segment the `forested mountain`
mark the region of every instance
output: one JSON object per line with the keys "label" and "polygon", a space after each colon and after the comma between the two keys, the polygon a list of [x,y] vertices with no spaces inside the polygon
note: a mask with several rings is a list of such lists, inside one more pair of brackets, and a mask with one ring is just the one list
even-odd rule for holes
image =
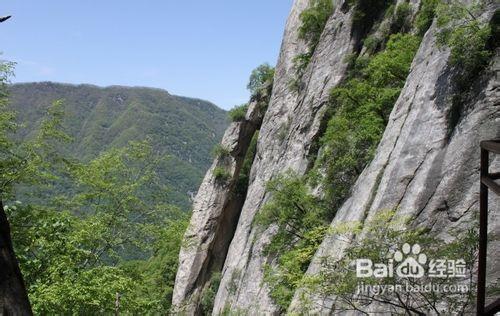
{"label": "forested mountain", "polygon": [[[191,203],[189,196],[195,193],[212,154],[227,123],[226,112],[205,101],[174,96],[160,89],[117,87],[102,88],[86,85],[69,85],[46,82],[8,85],[8,78],[13,74],[13,63],[2,61],[0,65],[0,221],[2,253],[10,255],[0,258],[4,281],[0,283],[0,311],[28,314],[30,307],[24,292],[28,294],[34,314],[106,314],[117,310],[140,314],[145,310],[155,314],[169,309],[181,239],[185,229],[187,210]],[[19,281],[21,272],[26,288]],[[14,250],[17,260],[11,255]]]}
{"label": "forested mountain", "polygon": [[15,84],[10,86],[10,106],[17,114],[17,121],[24,125],[18,131],[18,136],[23,140],[35,135],[47,109],[56,100],[63,100],[63,107],[65,114],[64,127],[73,140],[62,151],[86,162],[106,150],[125,146],[132,140],[139,141],[149,139],[154,151],[169,157],[163,166],[161,178],[169,187],[169,193],[165,200],[186,209],[190,207],[190,195],[195,194],[203,176],[211,161],[211,151],[221,138],[227,124],[226,112],[208,101],[172,95],[163,90],[150,88],[114,86],[103,88],[91,85],[73,85],[47,82]]}

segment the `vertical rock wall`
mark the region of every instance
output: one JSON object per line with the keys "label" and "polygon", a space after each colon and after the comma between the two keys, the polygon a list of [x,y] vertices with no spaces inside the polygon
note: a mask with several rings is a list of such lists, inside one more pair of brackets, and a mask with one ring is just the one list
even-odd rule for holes
{"label": "vertical rock wall", "polygon": [[354,52],[356,43],[351,37],[351,14],[338,3],[324,30],[318,45],[302,80],[304,85],[298,93],[290,90],[290,82],[294,77],[293,58],[307,49],[304,43],[298,40],[299,14],[309,4],[308,0],[296,0],[287,23],[279,59],[276,69],[275,80],[271,101],[263,122],[258,141],[256,158],[252,167],[251,182],[234,237],[232,241],[223,270],[223,276],[215,302],[214,315],[222,312],[224,308],[232,310],[242,310],[248,313],[275,313],[279,311],[268,295],[268,289],[263,281],[264,265],[273,259],[263,255],[263,247],[269,243],[275,231],[273,226],[264,231],[259,227],[252,225],[255,216],[267,198],[265,186],[270,178],[289,169],[303,175],[310,164],[309,157],[314,142],[320,134],[330,89],[344,78],[347,68],[345,56]]}
{"label": "vertical rock wall", "polygon": [[[346,201],[333,220],[332,226],[342,222],[367,221],[381,210],[395,209],[397,215],[414,217],[413,224],[429,228],[445,239],[450,238],[449,233],[453,228],[468,229],[471,221],[478,212],[480,140],[500,138],[500,82],[493,69],[500,69],[500,56],[498,50],[491,66],[475,84],[475,95],[463,108],[456,126],[450,121],[450,111],[454,111],[452,97],[455,93],[451,81],[455,72],[448,65],[449,51],[436,45],[436,28],[432,27],[425,36],[413,63],[411,72],[391,114],[389,123],[373,160],[360,176],[352,191],[351,197]],[[317,274],[321,269],[321,257],[339,258],[350,243],[328,236],[323,242],[308,270],[307,274]],[[500,214],[500,198],[490,195],[490,237],[493,241],[500,233],[497,219]],[[491,243],[488,277],[493,280],[498,276],[498,263],[500,259],[497,243]],[[325,313],[330,311],[335,298],[308,295],[317,312]],[[291,312],[300,310],[304,293],[298,290],[290,308]],[[490,18],[497,6],[491,5],[484,13],[486,19]]]}
{"label": "vertical rock wall", "polygon": [[[194,201],[192,216],[184,238],[179,257],[179,268],[177,272],[173,296],[174,311],[178,313],[196,314],[200,312],[200,297],[212,274],[220,271],[226,257],[228,247],[234,232],[245,196],[235,193],[240,171],[252,138],[262,121],[263,110],[259,101],[254,101],[250,105],[245,119],[240,122],[233,122],[226,131],[221,142],[221,149],[226,152],[217,157],[205,177]],[[216,175],[216,170],[224,170],[225,174]]]}
{"label": "vertical rock wall", "polygon": [[[254,218],[268,198],[265,187],[269,179],[290,169],[300,175],[305,173],[313,162],[315,143],[323,131],[329,91],[345,78],[348,67],[344,58],[351,53],[363,51],[359,30],[353,30],[353,13],[345,1],[335,1],[335,10],[326,25],[320,40],[302,79],[302,85],[298,92],[290,89],[290,81],[295,78],[294,57],[307,51],[307,45],[298,38],[300,14],[309,4],[309,0],[295,0],[287,22],[274,80],[271,99],[260,126],[261,111],[255,111],[256,105],[251,106],[245,122],[231,124],[222,142],[232,150],[228,166],[232,178],[222,186],[213,178],[213,169],[222,162],[217,160],[207,174],[195,200],[193,216],[180,255],[180,265],[176,281],[173,300],[177,310],[192,314],[199,313],[200,295],[214,271],[222,271],[222,277],[215,300],[213,314],[220,314],[227,311],[249,314],[276,314],[281,312],[269,296],[268,288],[263,280],[265,264],[273,264],[275,258],[266,256],[262,251],[275,233],[275,227],[264,228],[253,225]],[[452,104],[454,71],[448,65],[449,51],[436,46],[435,26],[425,36],[413,63],[411,72],[391,114],[388,125],[373,160],[362,173],[352,190],[351,195],[337,213],[332,224],[349,221],[364,221],[376,215],[379,210],[396,209],[399,215],[412,215],[415,219],[414,224],[427,226],[447,238],[449,229],[455,227],[464,228],[478,207],[479,140],[500,137],[500,110],[498,78],[487,72],[476,84],[474,97],[460,110],[458,123],[450,121],[450,113],[457,110]],[[256,156],[252,166],[246,199],[235,199],[231,193],[253,132],[260,127]],[[322,269],[319,258],[323,256],[339,257],[348,244],[326,237],[307,272],[313,275]],[[330,313],[334,298],[317,297],[313,294],[307,294],[319,314]],[[300,311],[303,290],[298,290],[290,308],[292,312]],[[491,197],[492,219],[498,217],[500,204],[498,198]],[[490,260],[490,272],[498,276],[498,257]],[[488,19],[499,6],[491,4],[485,11],[484,18]],[[500,234],[495,220],[491,228],[493,234]],[[421,2],[413,0],[409,3],[416,9]],[[500,69],[498,60],[489,69]],[[492,245],[494,251],[498,250],[496,245]]]}

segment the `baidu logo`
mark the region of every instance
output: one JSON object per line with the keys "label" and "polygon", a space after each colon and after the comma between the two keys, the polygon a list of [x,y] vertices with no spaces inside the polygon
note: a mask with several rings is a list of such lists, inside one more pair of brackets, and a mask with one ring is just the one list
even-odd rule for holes
{"label": "baidu logo", "polygon": [[[401,248],[396,251],[392,257],[385,263],[375,263],[370,259],[356,259],[356,274],[358,278],[374,277],[379,278],[392,277],[395,275],[402,278],[421,278],[425,276],[427,272],[427,276],[432,277],[439,277],[443,278],[456,277],[465,277],[465,269],[466,271],[465,261],[461,259],[456,260],[444,259],[429,260],[426,254],[422,252],[421,246],[418,244],[411,245],[406,242]],[[425,270],[428,263],[428,271]]]}
{"label": "baidu logo", "polygon": [[411,246],[407,243],[405,243],[400,251],[398,250],[394,255],[394,259],[396,262],[400,262],[396,269],[396,274],[401,277],[406,277],[419,278],[423,277],[425,273],[425,269],[423,265],[427,262],[427,256],[423,253],[421,253],[421,247],[417,244]]}

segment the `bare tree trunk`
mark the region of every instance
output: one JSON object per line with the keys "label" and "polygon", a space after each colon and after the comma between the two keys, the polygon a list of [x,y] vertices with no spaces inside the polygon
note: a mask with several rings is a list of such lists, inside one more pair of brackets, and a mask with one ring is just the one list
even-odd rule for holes
{"label": "bare tree trunk", "polygon": [[120,293],[116,292],[115,309],[115,316],[119,316],[120,302]]}
{"label": "bare tree trunk", "polygon": [[0,315],[32,315],[31,308],[22,276],[13,248],[10,233],[10,228],[8,220],[4,210],[2,201],[0,199]]}

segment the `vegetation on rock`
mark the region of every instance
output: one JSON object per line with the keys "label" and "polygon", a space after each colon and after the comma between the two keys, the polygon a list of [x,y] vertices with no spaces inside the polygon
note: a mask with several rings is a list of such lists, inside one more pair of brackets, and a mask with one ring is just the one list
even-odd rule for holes
{"label": "vegetation on rock", "polygon": [[326,233],[328,225],[327,219],[329,215],[324,213],[329,211],[324,205],[323,201],[309,193],[309,189],[303,180],[295,174],[290,172],[276,178],[268,183],[267,190],[273,194],[270,202],[265,205],[255,220],[256,224],[266,226],[275,223],[278,227],[278,231],[265,250],[268,254],[278,254],[278,262],[276,266],[266,265],[264,279],[270,285],[270,294],[273,299],[283,310],[287,308],[294,294],[295,289],[300,286],[303,274],[309,265],[311,259]]}
{"label": "vegetation on rock", "polygon": [[245,119],[248,108],[248,104],[241,104],[243,105],[236,106],[230,110],[229,109],[228,115],[231,121],[233,122],[237,122],[242,121]]}
{"label": "vegetation on rock", "polygon": [[223,166],[216,166],[213,170],[213,175],[215,179],[216,182],[220,184],[225,184],[231,177],[231,173]]}
{"label": "vegetation on rock", "polygon": [[238,178],[235,189],[235,193],[243,197],[246,195],[250,179],[250,173],[251,169],[256,153],[257,142],[259,131],[256,131],[253,136],[250,143],[245,156]]}
{"label": "vegetation on rock", "polygon": [[307,52],[298,55],[293,59],[296,75],[296,76],[290,83],[291,89],[297,91],[300,87],[300,82],[306,68],[319,42],[321,34],[326,24],[334,9],[332,0],[310,0],[309,7],[301,12],[300,17],[301,24],[298,31],[298,37],[306,42],[308,47]]}
{"label": "vegetation on rock", "polygon": [[316,161],[316,169],[312,173],[322,179],[322,186],[326,191],[326,198],[331,208],[337,209],[347,196],[352,185],[364,168],[371,160],[381,138],[393,106],[406,80],[412,60],[421,40],[416,36],[396,34],[391,37],[384,51],[374,56],[362,69],[358,70],[358,74],[341,86],[333,89],[331,93],[331,100],[334,113],[321,140],[324,147],[323,151]]}
{"label": "vegetation on rock", "polygon": [[474,96],[476,88],[474,84],[488,65],[498,44],[498,40],[493,38],[494,34],[491,29],[500,26],[499,20],[492,19],[492,23],[487,23],[481,20],[480,13],[483,7],[489,2],[485,0],[478,0],[467,6],[457,1],[452,1],[448,4],[441,3],[436,7],[437,25],[439,28],[437,35],[437,41],[439,45],[449,47],[450,51],[449,63],[454,71],[454,75],[452,80],[455,93],[452,100],[452,108],[448,115],[449,127],[448,125],[449,135],[453,132],[456,125],[457,125],[464,110],[464,104]]}
{"label": "vegetation on rock", "polygon": [[[330,228],[327,235],[340,241],[350,241],[350,245],[343,251],[342,256],[325,256],[318,259],[321,271],[317,274],[303,279],[304,293],[311,291],[321,297],[336,297],[336,302],[332,312],[341,313],[352,311],[368,314],[370,310],[370,304],[376,304],[387,313],[394,314],[405,312],[418,315],[433,314],[440,315],[444,314],[461,315],[468,313],[474,300],[476,284],[474,277],[477,272],[475,265],[478,249],[478,236],[474,228],[461,233],[450,231],[455,240],[446,242],[424,229],[409,226],[410,218],[398,217],[394,211],[381,211],[364,225],[358,222],[344,222]],[[362,277],[362,284],[370,286],[374,291],[359,291],[360,278],[356,271],[356,261],[369,259],[374,263],[388,263],[392,257],[395,268],[398,264],[396,253],[403,248],[405,244],[418,254],[409,253],[419,259],[419,263],[425,270],[430,272],[419,278],[404,275],[397,272],[384,277],[372,276]],[[452,272],[450,266],[445,266],[445,275],[458,273],[453,277],[443,278],[431,276],[437,260],[451,260],[446,264],[453,263],[453,269],[460,267]],[[303,296],[301,308],[306,311],[315,305]],[[423,291],[412,291],[407,288],[423,288],[430,285],[441,290]],[[395,291],[376,292],[377,286],[381,287],[394,285]],[[452,295],[444,289],[461,289]],[[363,237],[352,240],[354,234]],[[438,268],[434,272],[443,271]]]}
{"label": "vegetation on rock", "polygon": [[226,147],[221,144],[217,144],[214,148],[213,150],[213,154],[215,158],[218,158],[223,159],[228,157],[231,153],[230,149]]}
{"label": "vegetation on rock", "polygon": [[305,40],[308,45],[310,53],[314,51],[316,47],[319,42],[321,34],[329,18],[333,11],[333,2],[330,0],[310,0],[309,7],[301,12],[300,17],[301,24],[299,28],[299,38]]}
{"label": "vegetation on rock", "polygon": [[249,81],[247,85],[247,89],[251,92],[252,97],[262,93],[266,89],[268,85],[272,84],[274,77],[275,69],[268,64],[269,63],[264,63],[259,66],[253,70],[250,76]]}
{"label": "vegetation on rock", "polygon": [[207,286],[203,291],[201,299],[201,308],[203,312],[204,315],[209,315],[212,313],[215,297],[217,293],[219,286],[221,278],[221,274],[220,272],[216,272],[212,274]]}
{"label": "vegetation on rock", "polygon": [[441,29],[438,33],[438,43],[443,46],[447,46],[451,49],[450,64],[454,66],[460,66],[461,73],[459,78],[461,85],[467,84],[485,68],[493,54],[492,47],[488,47],[488,41],[491,35],[491,26],[487,23],[481,21],[479,16],[481,7],[487,4],[483,1],[479,1],[469,6],[465,6],[453,0],[452,3],[447,5],[441,4],[437,7],[437,26]]}
{"label": "vegetation on rock", "polygon": [[[461,65],[462,78],[471,78],[479,73],[487,64],[491,55],[491,34],[489,25],[480,22],[474,10],[477,6],[466,7],[457,3],[446,4],[431,0],[423,1],[414,23],[417,35],[410,34],[409,16],[413,13],[411,6],[406,3],[387,9],[387,18],[391,20],[387,41],[369,36],[363,40],[371,56],[349,56],[350,69],[347,80],[331,91],[328,125],[320,141],[321,150],[316,158],[314,167],[303,178],[290,173],[279,176],[268,183],[268,190],[271,197],[256,219],[256,225],[277,225],[277,232],[265,250],[277,256],[277,260],[265,268],[265,280],[269,286],[271,296],[282,309],[286,310],[297,288],[315,284],[314,293],[340,297],[345,305],[338,310],[361,310],[371,303],[376,302],[404,310],[436,312],[436,301],[453,303],[456,299],[442,296],[422,297],[408,303],[394,302],[395,296],[385,296],[381,302],[372,297],[356,297],[354,287],[354,280],[347,261],[361,255],[380,260],[386,256],[390,245],[401,243],[405,239],[428,247],[429,253],[462,256],[467,259],[468,270],[471,275],[475,258],[476,236],[471,232],[457,236],[456,240],[441,247],[435,247],[441,243],[434,237],[426,237],[420,229],[396,230],[386,225],[387,219],[396,220],[393,213],[382,214],[380,219],[363,227],[349,229],[349,233],[360,231],[374,233],[348,249],[345,258],[325,267],[325,271],[310,279],[303,276],[321,240],[327,235],[335,234],[327,225],[348,196],[355,181],[372,158],[384,131],[392,109],[405,83],[413,60],[421,41],[421,37],[430,26],[436,14],[440,29],[438,34],[439,42],[451,48],[450,65]],[[355,7],[358,21],[369,19],[373,22],[375,11],[363,1],[350,1]],[[474,284],[469,280],[470,290],[459,299],[461,304],[450,305],[459,312],[465,310],[471,299]],[[318,186],[323,189],[323,195],[316,196],[309,193]],[[459,87],[458,91],[465,91],[467,87]],[[345,269],[338,269],[341,264],[345,264]],[[413,305],[423,303],[419,308]]]}
{"label": "vegetation on rock", "polygon": [[424,35],[430,27],[434,19],[435,15],[436,8],[440,1],[438,0],[423,0],[417,16],[415,21],[415,25],[418,33],[420,36],[424,36]]}

